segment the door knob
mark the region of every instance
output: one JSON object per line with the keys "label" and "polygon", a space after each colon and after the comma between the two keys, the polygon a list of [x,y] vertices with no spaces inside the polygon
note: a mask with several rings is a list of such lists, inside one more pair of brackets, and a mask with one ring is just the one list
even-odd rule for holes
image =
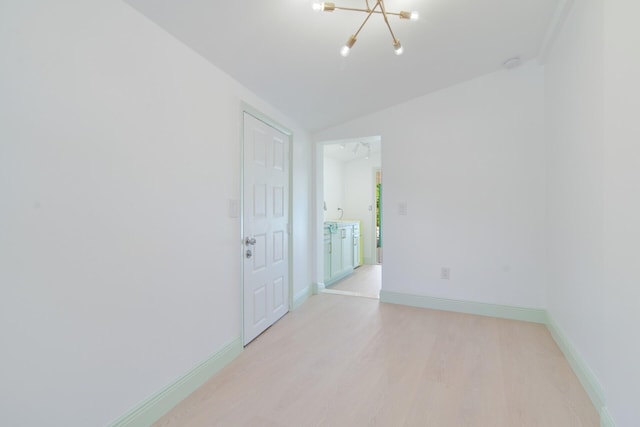
{"label": "door knob", "polygon": [[255,245],[256,243],[256,239],[254,238],[246,237],[245,240],[245,244],[246,246]]}

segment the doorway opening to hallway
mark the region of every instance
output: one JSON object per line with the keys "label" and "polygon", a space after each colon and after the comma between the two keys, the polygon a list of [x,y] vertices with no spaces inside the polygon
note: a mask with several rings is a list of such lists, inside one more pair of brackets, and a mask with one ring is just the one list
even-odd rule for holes
{"label": "doorway opening to hallway", "polygon": [[320,199],[318,217],[321,221],[321,249],[317,252],[320,258],[317,263],[319,270],[318,291],[329,293],[375,298],[379,298],[381,287],[381,248],[382,244],[381,191],[382,178],[381,167],[381,137],[375,136],[361,138],[326,142],[319,145],[318,153],[318,162],[317,191]]}

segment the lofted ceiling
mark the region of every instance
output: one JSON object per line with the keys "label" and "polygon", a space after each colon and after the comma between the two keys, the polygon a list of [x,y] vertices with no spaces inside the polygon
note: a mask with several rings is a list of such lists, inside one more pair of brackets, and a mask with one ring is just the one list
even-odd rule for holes
{"label": "lofted ceiling", "polygon": [[[415,10],[420,13],[419,21],[389,19],[393,29],[404,48],[404,55],[396,56],[393,51],[391,37],[380,15],[374,15],[363,29],[350,55],[346,59],[339,55],[339,49],[358,28],[364,17],[361,13],[344,11],[316,12],[311,9],[312,0],[124,0],[128,3],[258,95],[311,131],[317,131],[499,69],[507,58],[518,56],[525,62],[539,56],[556,11],[563,0],[385,0],[389,11]],[[366,0],[335,0],[337,6],[364,7]]]}

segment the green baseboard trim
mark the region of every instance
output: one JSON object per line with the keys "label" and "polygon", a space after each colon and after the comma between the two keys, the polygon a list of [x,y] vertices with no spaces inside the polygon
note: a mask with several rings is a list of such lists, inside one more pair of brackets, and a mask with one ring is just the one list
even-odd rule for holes
{"label": "green baseboard trim", "polygon": [[150,426],[214,375],[239,355],[243,349],[241,338],[238,337],[219,351],[186,374],[136,406],[127,413],[111,423],[108,427],[131,427]]}
{"label": "green baseboard trim", "polygon": [[603,427],[616,427],[616,425],[613,419],[606,406],[605,406],[601,408],[600,413],[600,426]]}
{"label": "green baseboard trim", "polygon": [[386,291],[382,290],[380,293],[380,302],[405,305],[416,307],[433,309],[471,314],[525,321],[546,324],[546,310],[531,308],[503,305],[466,301],[449,299],[420,295],[413,295]]}
{"label": "green baseboard trim", "polygon": [[299,308],[313,293],[313,285],[309,285],[304,289],[298,292],[294,297],[292,306],[292,310],[295,310]]}
{"label": "green baseboard trim", "polygon": [[610,427],[615,425],[606,407],[606,403],[603,390],[597,378],[586,363],[567,336],[557,324],[551,315],[547,312],[547,319],[546,324],[548,329],[578,378],[580,382],[589,396],[595,408],[600,413],[601,421],[601,426],[605,426]]}

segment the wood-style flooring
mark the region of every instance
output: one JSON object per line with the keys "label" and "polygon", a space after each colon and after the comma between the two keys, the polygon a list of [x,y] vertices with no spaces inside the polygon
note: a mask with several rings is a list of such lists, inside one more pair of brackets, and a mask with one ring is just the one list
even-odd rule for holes
{"label": "wood-style flooring", "polygon": [[492,427],[539,426],[550,427],[599,426],[599,418],[587,395],[545,327],[537,324],[381,303],[374,299],[325,294],[312,297],[297,310],[287,315],[246,347],[240,356],[161,419],[154,425],[187,427],[220,426],[298,427],[315,426],[432,426],[437,427],[482,426]]}
{"label": "wood-style flooring", "polygon": [[331,293],[336,293],[345,295],[358,296],[373,298],[379,298],[379,294],[381,289],[381,265],[362,265],[354,270],[352,274],[327,288],[322,292]]}

